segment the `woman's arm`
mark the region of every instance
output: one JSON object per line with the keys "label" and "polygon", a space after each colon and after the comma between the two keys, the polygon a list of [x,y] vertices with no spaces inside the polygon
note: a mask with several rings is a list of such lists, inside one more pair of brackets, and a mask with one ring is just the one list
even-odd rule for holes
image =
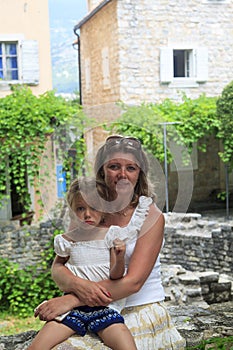
{"label": "woman's arm", "polygon": [[52,277],[55,282],[62,291],[67,293],[71,293],[77,295],[79,300],[84,304],[91,306],[104,305],[108,305],[112,300],[111,296],[108,290],[104,287],[95,282],[90,281],[80,278],[76,276],[65,266],[62,258],[56,256],[52,266]]}
{"label": "woman's arm", "polygon": [[153,205],[151,205],[149,212],[141,231],[140,236],[137,241],[135,248],[130,260],[127,273],[122,279],[113,281],[109,280],[102,281],[98,283],[107,288],[110,292],[113,300],[121,299],[139,291],[150,274],[157,259],[162,245],[164,234],[164,215]]}

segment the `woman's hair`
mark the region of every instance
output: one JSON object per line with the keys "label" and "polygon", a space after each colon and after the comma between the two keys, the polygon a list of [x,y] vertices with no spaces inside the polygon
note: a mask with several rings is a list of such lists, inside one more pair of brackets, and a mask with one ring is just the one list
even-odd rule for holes
{"label": "woman's hair", "polygon": [[[148,178],[149,166],[149,162],[147,157],[141,146],[140,140],[134,138],[118,136],[112,136],[107,139],[105,143],[98,151],[95,160],[94,169],[96,176],[96,180],[99,181],[105,182],[104,165],[106,162],[110,160],[115,153],[131,154],[133,155],[137,163],[140,168],[140,171],[137,183],[134,189],[134,194],[131,203],[132,205],[136,205],[138,202],[138,198],[142,195],[146,196],[155,197],[152,191],[152,187]],[[108,192],[108,200],[111,200],[111,196]],[[119,142],[116,141],[119,140]]]}

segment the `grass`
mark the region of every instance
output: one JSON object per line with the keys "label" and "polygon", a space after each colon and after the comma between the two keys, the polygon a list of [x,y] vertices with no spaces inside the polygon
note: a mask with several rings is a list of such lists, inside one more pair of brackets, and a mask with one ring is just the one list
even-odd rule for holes
{"label": "grass", "polygon": [[12,335],[31,330],[36,330],[36,331],[41,329],[44,323],[37,318],[34,317],[34,316],[22,319],[23,318],[17,318],[14,314],[14,316],[9,315],[5,313],[0,313],[0,331],[1,335]]}
{"label": "grass", "polygon": [[192,347],[188,347],[187,350],[233,350],[233,336],[231,336],[229,337],[221,338],[217,337],[206,340],[203,340],[198,346]]}

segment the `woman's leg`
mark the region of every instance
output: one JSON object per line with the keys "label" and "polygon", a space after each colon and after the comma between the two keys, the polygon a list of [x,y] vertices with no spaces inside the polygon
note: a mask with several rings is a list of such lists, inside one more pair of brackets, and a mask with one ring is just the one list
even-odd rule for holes
{"label": "woman's leg", "polygon": [[36,336],[29,347],[28,346],[27,350],[50,350],[56,345],[64,341],[68,338],[75,333],[72,329],[66,326],[59,322],[53,321],[51,321],[46,323]]}
{"label": "woman's leg", "polygon": [[104,329],[98,332],[99,337],[103,340],[104,344],[111,348],[113,350],[137,350],[133,337],[126,325],[121,323],[117,323],[111,325]]}

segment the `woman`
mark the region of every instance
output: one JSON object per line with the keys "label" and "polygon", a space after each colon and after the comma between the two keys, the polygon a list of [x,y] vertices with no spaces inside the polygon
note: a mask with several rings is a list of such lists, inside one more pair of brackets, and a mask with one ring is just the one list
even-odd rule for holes
{"label": "woman", "polygon": [[[127,297],[126,306],[122,313],[126,324],[133,334],[138,350],[154,350],[185,349],[185,342],[172,324],[169,315],[163,302],[164,298],[164,292],[161,281],[159,253],[163,243],[164,229],[164,216],[154,203],[149,206],[147,216],[138,236],[134,241],[127,243],[126,256],[127,274],[120,280],[106,280],[97,283],[83,280],[72,275],[57,257],[52,268],[52,274],[55,281],[62,290],[69,294],[62,297],[53,299],[43,305],[38,311],[41,319],[50,320],[76,306],[78,299],[90,306],[108,305],[111,301]],[[138,206],[141,198],[153,197],[149,184],[148,177],[149,163],[139,140],[134,138],[115,135],[108,137],[105,143],[97,153],[95,163],[95,171],[97,180],[102,180],[106,185],[108,197],[104,202],[106,206],[105,226],[117,225],[125,228],[133,223],[134,213]],[[84,339],[77,337],[71,338],[56,348],[57,350],[68,349],[93,349],[98,350],[107,349],[98,338],[90,335]]]}

